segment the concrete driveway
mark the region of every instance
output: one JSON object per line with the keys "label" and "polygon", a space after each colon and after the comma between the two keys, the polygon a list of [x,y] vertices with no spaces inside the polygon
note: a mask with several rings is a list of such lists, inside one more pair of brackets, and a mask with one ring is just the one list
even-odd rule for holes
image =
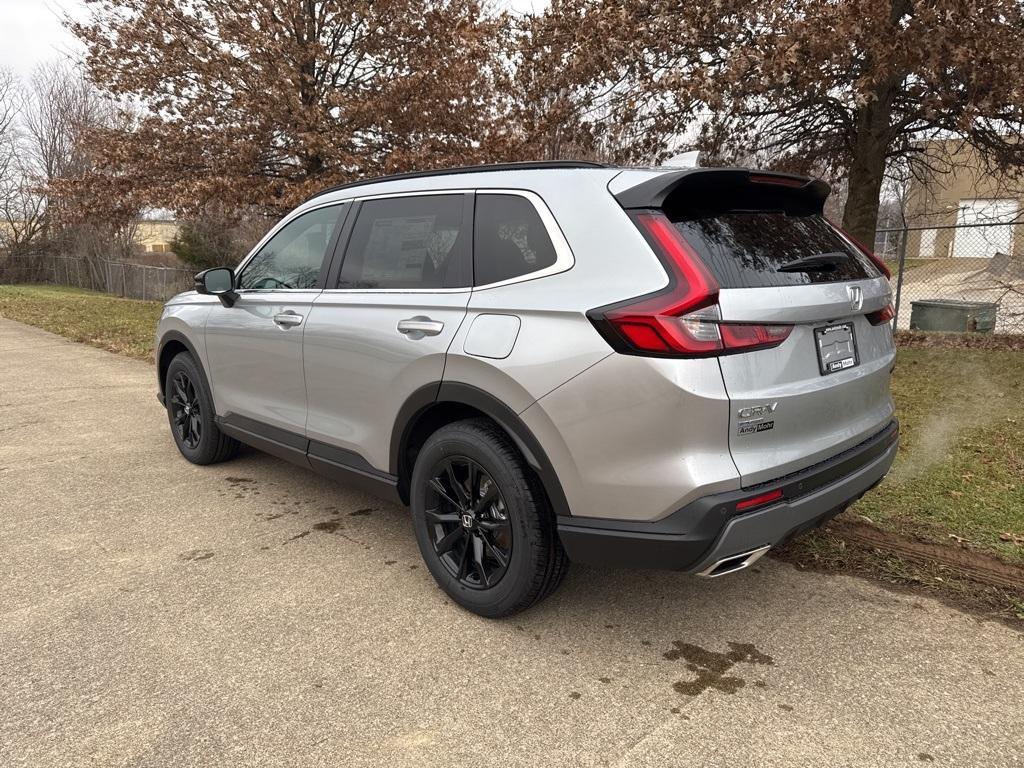
{"label": "concrete driveway", "polygon": [[405,511],[255,452],[214,468],[194,468],[177,455],[157,400],[152,367],[0,319],[0,766],[242,765],[347,766],[892,766],[896,765],[1003,766],[1024,764],[1024,636],[925,599],[897,594],[853,578],[804,573],[768,559],[754,571],[707,583],[676,574],[573,569],[561,590],[541,606],[508,621],[483,621],[447,602],[423,568]]}

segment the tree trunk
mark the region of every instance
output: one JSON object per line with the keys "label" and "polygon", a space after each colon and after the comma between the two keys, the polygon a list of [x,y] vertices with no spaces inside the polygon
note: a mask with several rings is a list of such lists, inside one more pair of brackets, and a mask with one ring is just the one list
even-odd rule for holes
{"label": "tree trunk", "polygon": [[[868,101],[856,110],[854,146],[848,181],[848,195],[843,217],[843,228],[865,245],[872,248],[878,218],[880,191],[883,183],[889,144],[893,138],[891,122],[893,105],[903,78],[893,72],[888,78],[878,82],[869,95]],[[890,0],[888,24],[891,31],[895,32],[900,20],[913,9],[910,0]],[[865,66],[870,70],[870,58]]]}
{"label": "tree trunk", "polygon": [[856,124],[856,134],[848,181],[848,195],[843,215],[843,228],[867,247],[872,247],[879,210],[879,200],[885,169],[891,108],[886,98],[884,101],[873,101],[858,109]]}

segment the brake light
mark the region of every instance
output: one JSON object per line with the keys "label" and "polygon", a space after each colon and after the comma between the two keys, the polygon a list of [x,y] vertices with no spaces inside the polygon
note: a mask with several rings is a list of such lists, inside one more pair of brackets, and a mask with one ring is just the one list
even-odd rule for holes
{"label": "brake light", "polygon": [[808,179],[778,175],[751,174],[748,179],[751,183],[780,185],[788,187],[799,188],[804,186],[808,183]]}
{"label": "brake light", "polygon": [[668,271],[670,279],[668,287],[656,293],[618,304],[591,310],[587,315],[613,348],[625,354],[668,357],[703,357],[748,351],[779,346],[793,330],[791,325],[769,325],[721,322],[718,302],[719,286],[698,255],[666,216],[660,213],[646,212],[633,215],[633,219]]}
{"label": "brake light", "polygon": [[874,312],[868,313],[865,316],[872,326],[877,326],[892,321],[895,316],[893,305],[890,303],[883,308]]}
{"label": "brake light", "polygon": [[779,500],[783,497],[783,489],[776,489],[771,491],[739,501],[735,506],[736,511],[744,511],[770,503]]}
{"label": "brake light", "polygon": [[882,259],[875,255],[873,251],[865,246],[864,244],[837,225],[831,224],[841,232],[843,236],[860,250],[863,254],[869,258],[884,276],[889,280],[892,276],[891,271]]}

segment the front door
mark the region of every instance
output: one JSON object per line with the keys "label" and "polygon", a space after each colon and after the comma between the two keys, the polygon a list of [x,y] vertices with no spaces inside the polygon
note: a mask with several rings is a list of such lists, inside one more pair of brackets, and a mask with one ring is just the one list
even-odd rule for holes
{"label": "front door", "polygon": [[322,269],[344,206],[336,204],[315,209],[292,219],[279,228],[242,267],[236,277],[238,299],[231,308],[216,304],[207,319],[205,335],[211,382],[217,414],[238,428],[265,434],[267,426],[300,436],[304,434],[307,407],[304,376],[302,339],[313,302],[320,293]]}

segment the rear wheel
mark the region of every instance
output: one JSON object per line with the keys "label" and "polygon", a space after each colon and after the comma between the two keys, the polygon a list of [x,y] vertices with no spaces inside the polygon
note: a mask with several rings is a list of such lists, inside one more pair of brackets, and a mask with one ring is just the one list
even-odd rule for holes
{"label": "rear wheel", "polygon": [[551,593],[560,584],[568,565],[544,493],[529,473],[521,456],[503,433],[492,423],[481,418],[447,425],[430,437],[418,454],[411,481],[411,505],[418,544],[427,566],[438,583],[458,604],[484,617],[500,617],[520,612]]}
{"label": "rear wheel", "polygon": [[213,402],[204,377],[190,354],[182,351],[172,359],[167,371],[164,390],[167,413],[172,435],[181,454],[190,462],[202,465],[217,463],[233,457],[238,450],[239,442],[221,432],[214,419]]}

